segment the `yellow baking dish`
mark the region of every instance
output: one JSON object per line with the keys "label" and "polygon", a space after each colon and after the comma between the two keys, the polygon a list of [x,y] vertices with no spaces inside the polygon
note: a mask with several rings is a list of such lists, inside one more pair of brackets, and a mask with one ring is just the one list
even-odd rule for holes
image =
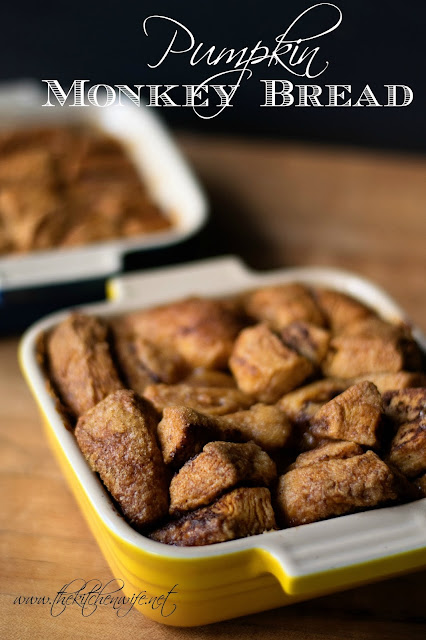
{"label": "yellow baking dish", "polygon": [[[73,434],[66,430],[45,385],[44,377],[36,358],[36,344],[39,335],[66,315],[66,311],[51,316],[39,322],[26,332],[21,342],[20,357],[22,369],[41,411],[49,441],[96,539],[115,577],[122,581],[124,594],[131,600],[125,606],[137,608],[150,618],[169,625],[182,626],[200,625],[277,607],[426,566],[426,499],[403,505],[350,515],[330,520],[214,545],[194,548],[171,547],[148,539],[131,528],[117,512],[97,476],[91,472],[76,444]],[[168,301],[190,294],[213,295],[233,294],[246,288],[273,283],[297,281],[311,285],[324,285],[350,294],[371,306],[388,319],[407,319],[399,307],[382,291],[369,282],[354,275],[331,269],[313,268],[288,269],[266,273],[252,273],[237,258],[221,258],[126,276],[109,281],[109,302],[87,306],[83,310],[105,316]],[[415,328],[415,337],[425,347],[425,337]]]}

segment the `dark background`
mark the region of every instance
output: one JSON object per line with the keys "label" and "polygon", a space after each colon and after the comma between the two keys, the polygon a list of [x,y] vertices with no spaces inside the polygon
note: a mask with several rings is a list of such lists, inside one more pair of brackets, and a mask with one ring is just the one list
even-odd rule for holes
{"label": "dark background", "polygon": [[[124,84],[194,84],[211,74],[204,64],[191,68],[185,55],[171,56],[158,70],[150,70],[146,63],[153,62],[165,41],[164,28],[156,35],[154,23],[149,39],[143,34],[142,23],[146,16],[157,14],[173,17],[186,25],[199,41],[219,48],[251,46],[261,39],[272,48],[276,36],[286,30],[294,18],[316,1],[229,1],[161,0],[138,2],[102,0],[65,2],[56,1],[1,3],[0,79],[27,78],[58,79],[65,88],[76,78],[90,79],[91,83]],[[351,84],[355,101],[367,82],[381,97],[384,84],[407,84],[414,90],[414,102],[407,108],[260,108],[263,98],[263,87],[259,78],[285,78],[299,82],[280,67],[267,68],[265,64],[253,67],[255,74],[236,94],[233,107],[210,121],[201,120],[188,108],[161,108],[162,115],[174,126],[210,133],[227,132],[249,136],[265,136],[421,151],[426,150],[426,128],[424,115],[426,106],[424,29],[426,25],[426,4],[421,1],[334,0],[343,12],[343,23],[335,32],[318,40],[322,57],[330,62],[328,70],[315,81],[299,80],[321,84]],[[324,7],[311,19],[305,19],[306,31],[317,30],[328,9]]]}

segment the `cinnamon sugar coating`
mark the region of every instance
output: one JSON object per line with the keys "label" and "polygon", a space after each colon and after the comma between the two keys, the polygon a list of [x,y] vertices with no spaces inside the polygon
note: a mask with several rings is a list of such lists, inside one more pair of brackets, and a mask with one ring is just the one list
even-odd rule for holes
{"label": "cinnamon sugar coating", "polygon": [[378,506],[395,501],[399,496],[394,475],[384,462],[371,450],[362,455],[358,455],[345,459],[331,459],[294,469],[282,476],[279,481],[277,499],[282,515],[289,526],[295,526]]}
{"label": "cinnamon sugar coating", "polygon": [[93,407],[110,393],[123,387],[112,359],[110,348],[107,338],[108,332],[105,321],[79,313],[73,313],[55,327],[47,340],[47,350],[50,375],[63,401],[77,417]]}
{"label": "cinnamon sugar coating", "polygon": [[352,386],[319,409],[313,418],[311,431],[318,437],[346,440],[371,447],[376,447],[380,444],[378,431],[381,424],[381,419],[383,408],[381,397],[377,389],[373,383],[366,381]]}
{"label": "cinnamon sugar coating", "polygon": [[168,506],[168,483],[167,474],[156,438],[157,417],[151,405],[130,390],[121,390],[111,394],[89,411],[80,417],[75,430],[77,441],[92,470],[99,473],[101,479],[130,522],[140,528],[155,522],[167,514]]}
{"label": "cinnamon sugar coating", "polygon": [[128,521],[136,528],[160,542],[185,546],[210,544],[273,530],[278,526],[294,526],[419,498],[426,492],[426,407],[424,357],[406,325],[386,321],[360,302],[340,293],[295,285],[267,287],[228,299],[191,298],[149,309],[123,314],[104,321],[74,313],[45,337],[51,385],[61,400],[79,419],[75,433],[78,442],[92,469],[97,472]]}
{"label": "cinnamon sugar coating", "polygon": [[168,544],[180,546],[196,546],[212,544],[258,534],[276,529],[276,523],[269,490],[261,487],[254,488],[238,488],[226,494],[209,506],[200,508],[165,526],[151,533],[150,537],[154,540]]}
{"label": "cinnamon sugar coating", "polygon": [[276,476],[276,466],[266,453],[253,443],[241,444],[215,441],[206,444],[201,453],[185,464],[173,478],[170,485],[170,514],[174,515],[190,511],[214,501],[221,494],[239,484],[259,486],[269,486]]}
{"label": "cinnamon sugar coating", "polygon": [[259,402],[274,403],[285,393],[290,391],[300,385],[313,371],[313,366],[307,359],[285,346],[281,340],[263,323],[243,330],[239,335],[236,341],[229,361],[229,365],[239,387],[242,391],[255,397]]}

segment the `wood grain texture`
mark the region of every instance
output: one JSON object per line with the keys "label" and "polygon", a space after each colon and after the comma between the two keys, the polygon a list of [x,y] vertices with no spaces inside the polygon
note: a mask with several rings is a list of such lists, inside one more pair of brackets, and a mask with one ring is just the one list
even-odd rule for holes
{"label": "wood grain texture", "polygon": [[332,266],[352,270],[372,279],[385,288],[404,305],[413,320],[426,328],[426,159],[420,157],[278,143],[253,143],[186,136],[182,139],[184,149],[210,194],[214,219],[212,226],[212,249],[220,241],[225,243],[226,250],[242,255],[249,264],[259,268],[308,265]]}
{"label": "wood grain texture", "polygon": [[[120,620],[110,608],[100,609],[86,619],[75,606],[54,619],[43,605],[13,605],[16,595],[54,596],[61,586],[77,577],[109,580],[112,576],[88,529],[47,446],[34,403],[19,372],[16,357],[17,339],[4,339],[0,341],[0,490],[3,504],[0,513],[1,592],[0,637],[8,640],[67,639],[81,638],[111,640],[134,638],[207,640],[227,637],[302,640],[355,638],[361,640],[410,638],[414,640],[426,638],[426,575],[425,571],[285,608],[196,629],[172,629],[155,624],[134,610]],[[181,136],[181,143],[208,189],[213,205],[214,221],[211,225],[211,248],[225,239],[225,249],[239,253],[252,265],[260,267],[312,264],[331,265],[355,270],[381,284],[407,309],[413,320],[426,330],[425,240],[426,236],[426,159],[272,144],[259,144]]]}

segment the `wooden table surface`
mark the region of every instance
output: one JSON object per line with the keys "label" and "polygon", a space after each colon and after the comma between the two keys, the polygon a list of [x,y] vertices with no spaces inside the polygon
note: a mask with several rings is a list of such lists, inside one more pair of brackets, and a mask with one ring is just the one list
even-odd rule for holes
{"label": "wooden table surface", "polygon": [[[54,596],[61,586],[76,577],[110,579],[111,575],[47,446],[34,403],[19,372],[16,359],[17,339],[0,339],[0,475],[1,592],[0,637],[6,640],[67,639],[75,638],[113,640],[132,638],[207,640],[225,637],[277,639],[424,639],[426,635],[426,575],[425,571],[285,608],[196,629],[175,629],[150,622],[135,610],[120,620],[109,607],[84,619],[79,609],[71,607],[55,619],[44,605],[13,605],[16,595]],[[215,248],[241,254],[252,266],[263,268],[291,265],[330,265],[355,270],[382,285],[405,307],[415,322],[426,330],[426,158],[386,155],[378,153],[305,147],[280,143],[253,143],[182,135],[179,140],[206,186],[212,202],[214,220],[210,225],[207,251],[214,254]]]}

